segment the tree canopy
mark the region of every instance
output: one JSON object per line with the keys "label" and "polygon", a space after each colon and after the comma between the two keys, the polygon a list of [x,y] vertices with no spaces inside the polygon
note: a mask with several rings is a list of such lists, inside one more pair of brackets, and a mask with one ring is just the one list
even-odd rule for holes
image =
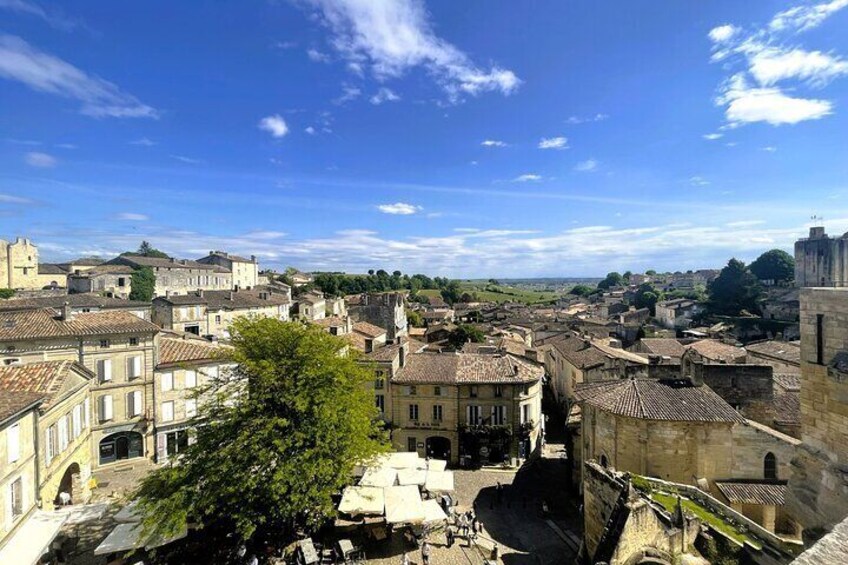
{"label": "tree canopy", "polygon": [[121,255],[130,255],[160,258],[169,258],[171,257],[164,252],[155,248],[147,241],[142,241],[138,248],[135,252],[126,252]]}
{"label": "tree canopy", "polygon": [[588,285],[582,284],[577,284],[569,290],[570,294],[583,297],[587,296],[593,293],[595,289]]}
{"label": "tree canopy", "polygon": [[617,272],[610,272],[603,280],[599,282],[597,286],[602,289],[607,289],[613,287],[620,286],[624,283],[624,279],[622,275]]}
{"label": "tree canopy", "polygon": [[449,283],[448,279],[439,277],[431,278],[423,274],[407,275],[397,270],[390,274],[384,270],[373,271],[373,269],[368,271],[368,275],[351,275],[343,273],[319,273],[314,276],[314,286],[326,294],[334,296],[341,296],[369,292],[384,292],[396,290],[409,290],[413,292],[423,289],[442,289]]}
{"label": "tree canopy", "polygon": [[638,308],[649,308],[651,316],[655,316],[655,310],[656,304],[662,297],[662,292],[658,290],[650,283],[644,283],[639,286],[635,294],[634,301],[634,305]]}
{"label": "tree canopy", "polygon": [[751,272],[761,281],[774,281],[778,283],[792,281],[794,277],[795,262],[793,257],[786,252],[780,249],[773,249],[762,254],[753,262],[749,266]]}
{"label": "tree canopy", "polygon": [[420,312],[416,310],[406,309],[407,320],[410,326],[420,328],[425,326],[425,322],[423,317]]}
{"label": "tree canopy", "polygon": [[449,334],[448,339],[449,344],[456,349],[460,349],[465,344],[470,342],[477,343],[481,343],[486,340],[483,332],[474,326],[470,325],[464,324],[459,326]]}
{"label": "tree canopy", "polygon": [[131,276],[131,288],[129,296],[129,300],[135,300],[147,302],[152,300],[155,290],[155,281],[156,279],[154,271],[149,267],[141,267],[134,270]]}
{"label": "tree canopy", "polygon": [[746,266],[743,262],[734,258],[729,261],[717,278],[710,283],[708,305],[710,313],[715,314],[733,316],[739,315],[743,310],[753,313],[759,312],[759,301],[762,294],[762,289],[757,278]]}
{"label": "tree canopy", "polygon": [[14,289],[6,288],[0,288],[0,299],[7,299],[12,297],[16,294]]}
{"label": "tree canopy", "polygon": [[374,379],[373,371],[359,362],[358,352],[345,352],[348,342],[324,332],[320,327],[266,318],[238,318],[233,322],[234,371],[223,371],[201,389],[195,439],[181,454],[180,463],[155,470],[143,480],[136,494],[142,514],[145,534],[171,535],[190,522],[202,525],[204,559],[191,562],[230,562],[234,549],[242,544],[256,551],[266,539],[291,542],[299,529],[314,530],[334,514],[333,496],[350,482],[355,465],[387,449],[387,436],[379,421],[374,399],[366,384]]}

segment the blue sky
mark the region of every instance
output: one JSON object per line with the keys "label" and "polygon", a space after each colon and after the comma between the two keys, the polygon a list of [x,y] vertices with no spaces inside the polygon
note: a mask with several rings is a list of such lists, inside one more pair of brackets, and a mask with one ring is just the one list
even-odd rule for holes
{"label": "blue sky", "polygon": [[771,247],[789,248],[816,216],[824,216],[829,233],[848,230],[848,0],[781,0],[641,3],[551,0],[524,4],[485,1],[339,0],[212,2],[48,2],[0,0],[0,237],[30,236],[46,261],[135,248],[143,238],[179,257],[198,257],[213,249],[257,255],[265,266],[360,272],[373,267],[459,277],[600,275],[612,270],[681,269],[721,266],[731,255],[750,260]]}

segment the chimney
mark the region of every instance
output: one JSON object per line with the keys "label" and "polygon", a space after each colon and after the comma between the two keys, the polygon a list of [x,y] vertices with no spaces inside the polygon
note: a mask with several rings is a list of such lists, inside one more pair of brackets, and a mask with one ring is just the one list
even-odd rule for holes
{"label": "chimney", "polygon": [[66,321],[73,319],[73,313],[70,305],[68,301],[65,301],[61,309],[61,320]]}
{"label": "chimney", "polygon": [[373,340],[371,339],[366,339],[365,342],[365,353],[369,353],[373,351],[374,349],[373,344]]}
{"label": "chimney", "polygon": [[249,256],[251,257],[251,262],[256,263],[256,256],[254,255]]}
{"label": "chimney", "polygon": [[204,296],[204,292],[203,289],[198,289],[197,292],[197,296],[202,298]]}
{"label": "chimney", "polygon": [[229,291],[228,296],[228,300],[230,300],[232,301],[234,297],[234,295],[232,291]]}
{"label": "chimney", "polygon": [[176,259],[172,257],[170,259],[171,264],[172,263],[176,263]]}
{"label": "chimney", "polygon": [[405,367],[405,361],[408,347],[408,343],[402,343],[399,349],[399,367]]}
{"label": "chimney", "polygon": [[818,226],[816,227],[811,227],[810,232],[809,239],[822,239],[826,237],[825,232],[825,228],[822,226]]}

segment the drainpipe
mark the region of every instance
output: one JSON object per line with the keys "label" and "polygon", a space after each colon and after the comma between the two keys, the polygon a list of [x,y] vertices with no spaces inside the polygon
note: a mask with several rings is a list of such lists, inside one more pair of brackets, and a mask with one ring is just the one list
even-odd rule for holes
{"label": "drainpipe", "polygon": [[40,477],[40,452],[39,448],[40,444],[40,435],[38,431],[39,415],[38,413],[40,408],[36,408],[33,412],[33,425],[34,447],[35,451],[34,455],[35,467],[35,500],[39,510],[44,505],[40,495],[41,482]]}

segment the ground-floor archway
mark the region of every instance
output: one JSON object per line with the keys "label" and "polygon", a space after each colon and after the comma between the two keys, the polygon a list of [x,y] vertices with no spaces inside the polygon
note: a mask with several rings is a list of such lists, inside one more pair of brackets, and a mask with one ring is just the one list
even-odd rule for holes
{"label": "ground-floor archway", "polygon": [[82,495],[82,486],[80,482],[80,476],[81,470],[78,463],[73,462],[67,468],[61,479],[55,496],[53,501],[55,505],[74,504]]}
{"label": "ground-floor archway", "polygon": [[451,455],[451,443],[449,439],[441,436],[432,436],[426,439],[426,454],[428,458],[439,459],[450,461]]}
{"label": "ground-floor archway", "polygon": [[100,441],[99,450],[99,464],[104,464],[143,456],[143,438],[140,433],[131,431],[117,433],[107,436]]}

